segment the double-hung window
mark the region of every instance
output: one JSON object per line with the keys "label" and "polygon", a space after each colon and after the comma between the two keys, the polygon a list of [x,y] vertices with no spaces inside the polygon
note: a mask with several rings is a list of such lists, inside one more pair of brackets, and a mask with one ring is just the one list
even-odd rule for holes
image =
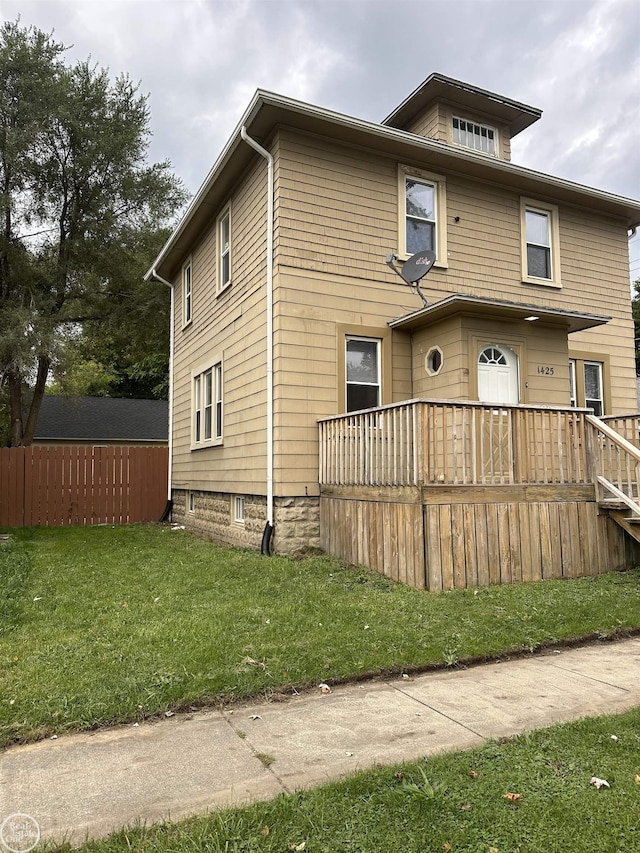
{"label": "double-hung window", "polygon": [[222,291],[231,284],[231,212],[228,207],[217,220],[218,265],[217,274],[217,287],[218,291]]}
{"label": "double-hung window", "polygon": [[435,251],[436,241],[436,187],[433,183],[406,177],[406,251],[410,255],[423,250],[430,250]]}
{"label": "double-hung window", "polygon": [[346,377],[346,408],[347,412],[377,407],[381,404],[381,341],[376,339],[347,336],[346,341],[345,373]]}
{"label": "double-hung window", "polygon": [[572,407],[581,406],[593,409],[595,415],[599,417],[603,415],[605,410],[604,377],[604,362],[581,357],[570,359],[569,364],[570,396],[570,403]]}
{"label": "double-hung window", "polygon": [[585,400],[585,406],[593,409],[596,416],[600,417],[604,413],[603,396],[602,363],[585,361],[584,366]]}
{"label": "double-hung window", "polygon": [[221,443],[223,435],[223,410],[222,406],[223,396],[223,380],[222,361],[217,361],[206,368],[194,372],[192,378],[192,448]]}
{"label": "double-hung window", "polygon": [[444,177],[400,165],[398,186],[399,192],[399,255],[405,259],[419,251],[430,250],[436,254],[436,267],[447,267],[446,218],[446,182]]}
{"label": "double-hung window", "polygon": [[191,322],[192,318],[192,267],[191,260],[184,265],[182,279],[183,307],[183,326]]}
{"label": "double-hung window", "polygon": [[560,287],[559,236],[558,211],[557,206],[544,204],[522,199],[521,204],[522,252],[522,277],[524,282]]}

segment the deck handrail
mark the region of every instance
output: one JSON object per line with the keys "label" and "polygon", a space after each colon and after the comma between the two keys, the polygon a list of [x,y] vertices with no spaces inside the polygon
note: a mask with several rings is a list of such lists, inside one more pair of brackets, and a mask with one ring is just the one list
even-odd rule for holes
{"label": "deck handrail", "polygon": [[[597,440],[592,442],[594,480],[599,486],[626,504],[640,516],[640,449],[622,435],[607,424],[603,419],[590,414],[585,417],[586,422],[592,429]],[[611,416],[608,420],[615,419]]]}
{"label": "deck handrail", "polygon": [[378,486],[501,485],[528,484],[592,484],[594,479],[589,467],[584,420],[592,409],[522,404],[481,403],[476,401],[413,399],[408,401],[320,419],[320,485]]}

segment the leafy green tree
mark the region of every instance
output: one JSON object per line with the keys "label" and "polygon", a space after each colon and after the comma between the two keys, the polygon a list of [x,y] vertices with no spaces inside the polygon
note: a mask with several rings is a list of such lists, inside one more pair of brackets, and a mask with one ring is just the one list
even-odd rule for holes
{"label": "leafy green tree", "polygon": [[[10,412],[10,441],[15,445],[31,443],[41,402],[52,366],[64,362],[64,351],[78,336],[79,330],[106,322],[105,318],[125,312],[131,262],[149,247],[149,236],[164,228],[186,199],[186,193],[167,162],[148,165],[146,159],[150,135],[148,102],[124,74],[112,82],[107,72],[84,61],[69,68],[63,61],[64,47],[36,28],[23,29],[16,23],[5,23],[0,30],[0,343],[0,388],[5,394]],[[147,334],[144,323],[137,337]]]}

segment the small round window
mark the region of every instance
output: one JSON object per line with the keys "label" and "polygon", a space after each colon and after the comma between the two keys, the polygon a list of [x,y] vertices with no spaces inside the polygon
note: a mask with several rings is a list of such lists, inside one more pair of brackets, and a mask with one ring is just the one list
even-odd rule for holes
{"label": "small round window", "polygon": [[431,348],[425,357],[425,369],[428,375],[433,376],[437,375],[441,370],[443,363],[443,354],[441,349],[437,346]]}

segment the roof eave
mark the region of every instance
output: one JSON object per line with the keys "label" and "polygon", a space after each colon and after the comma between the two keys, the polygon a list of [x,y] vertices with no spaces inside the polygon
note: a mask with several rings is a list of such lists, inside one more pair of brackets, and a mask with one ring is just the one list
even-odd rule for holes
{"label": "roof eave", "polygon": [[460,149],[441,142],[383,125],[356,118],[262,90],[257,90],[236,128],[179,223],[145,275],[145,280],[152,278],[154,271],[170,278],[176,265],[175,260],[171,261],[172,253],[206,201],[213,188],[242,148],[246,148],[247,162],[255,153],[241,142],[241,130],[244,125],[249,132],[261,113],[260,135],[264,140],[265,132],[278,124],[295,125],[295,120],[303,120],[317,129],[321,124],[326,135],[327,128],[340,128],[349,140],[371,145],[376,140],[384,140],[394,156],[418,159],[419,154],[430,153],[434,162],[433,168],[440,168],[483,179],[511,185],[525,192],[536,192],[539,196],[547,189],[549,196],[575,204],[593,207],[624,220],[629,229],[640,225],[640,202],[542,173],[479,153]]}
{"label": "roof eave", "polygon": [[457,294],[453,294],[426,307],[388,322],[389,328],[407,331],[426,326],[457,314],[482,314],[512,320],[524,320],[528,317],[536,317],[531,322],[565,327],[568,334],[606,324],[611,320],[611,316],[572,311],[523,303]]}

